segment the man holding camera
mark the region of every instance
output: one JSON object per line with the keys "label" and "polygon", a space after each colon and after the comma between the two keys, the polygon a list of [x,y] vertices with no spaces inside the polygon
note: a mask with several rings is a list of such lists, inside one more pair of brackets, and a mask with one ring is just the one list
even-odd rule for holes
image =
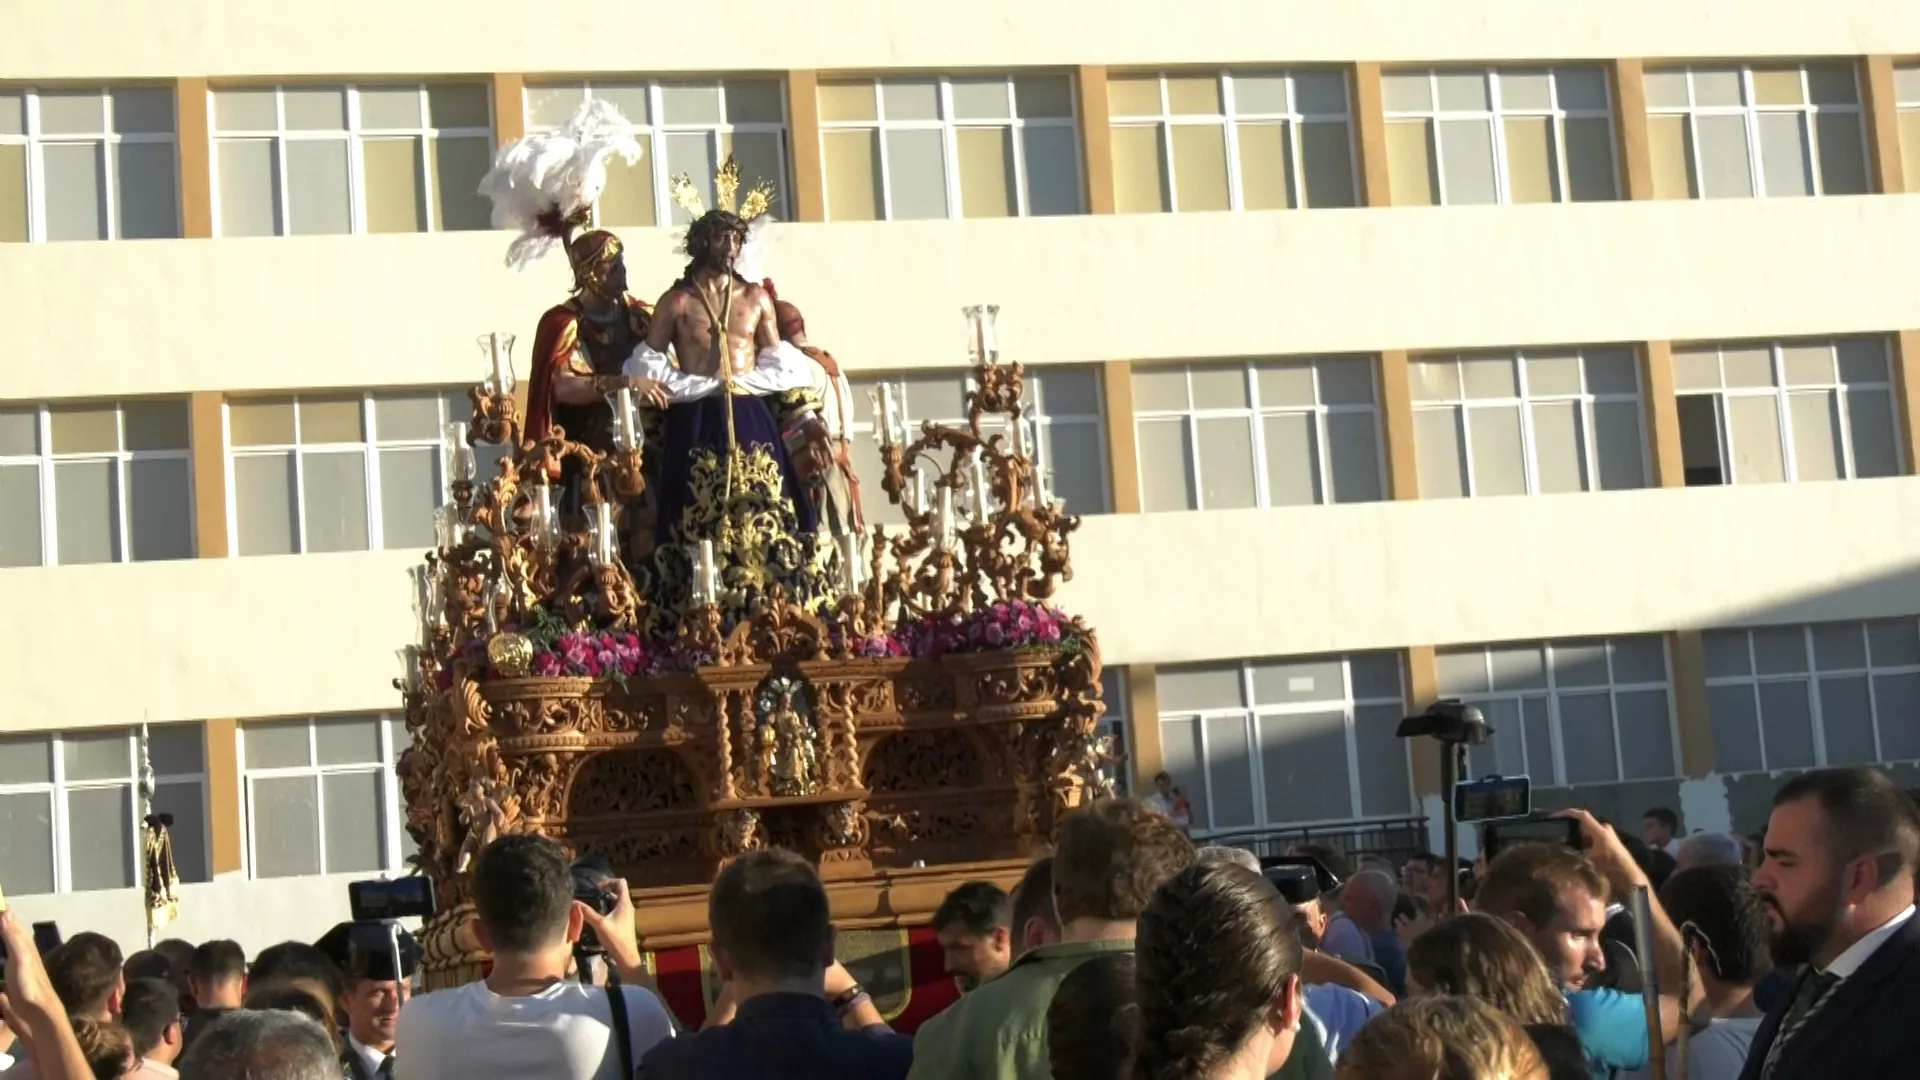
{"label": "man holding camera", "polygon": [[[624,880],[612,879],[604,884],[613,901],[606,915],[577,900],[574,875],[560,846],[544,837],[522,833],[497,839],[479,854],[472,873],[479,942],[493,953],[493,967],[484,981],[416,997],[401,1011],[396,1036],[396,1080],[498,1080],[535,1076],[557,1080],[630,1080],[642,1054],[672,1033],[671,1017],[649,989],[636,938],[633,909]],[[573,978],[575,944],[587,928],[597,936],[614,971],[632,985],[591,986]]]}

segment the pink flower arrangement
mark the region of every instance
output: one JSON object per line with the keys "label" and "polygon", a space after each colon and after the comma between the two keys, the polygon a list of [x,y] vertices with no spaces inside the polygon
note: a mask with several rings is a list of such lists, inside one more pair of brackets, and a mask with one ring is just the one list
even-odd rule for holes
{"label": "pink flower arrangement", "polygon": [[650,665],[649,652],[635,633],[621,631],[598,631],[589,633],[566,632],[555,638],[550,647],[536,652],[531,663],[531,674],[541,677],[629,678],[646,672]]}
{"label": "pink flower arrangement", "polygon": [[1071,627],[1071,620],[1057,609],[1021,601],[1000,602],[965,616],[957,615],[938,620],[924,619],[896,627],[893,636],[902,654],[920,658],[1008,649],[1041,648],[1061,644]]}

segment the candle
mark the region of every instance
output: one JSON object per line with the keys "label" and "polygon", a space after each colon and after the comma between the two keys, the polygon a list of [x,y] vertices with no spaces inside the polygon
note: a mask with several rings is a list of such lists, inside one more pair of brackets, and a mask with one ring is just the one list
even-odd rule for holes
{"label": "candle", "polygon": [[963,313],[968,323],[970,359],[975,365],[985,363],[985,344],[983,310],[981,306],[975,305],[963,308]]}
{"label": "candle", "polygon": [[858,591],[860,580],[859,549],[858,536],[853,534],[844,534],[837,539],[842,567],[842,585],[845,594],[852,595]]}
{"label": "candle", "polygon": [[551,489],[543,472],[534,488],[534,501],[532,533],[537,545],[545,549],[550,549],[554,544],[554,510],[551,499]]}
{"label": "candle", "polygon": [[616,393],[616,413],[622,449],[632,450],[636,447],[635,430],[634,400],[632,390],[628,387],[623,386]]}
{"label": "candle", "polygon": [[1026,419],[1017,417],[1013,425],[1013,449],[1016,457],[1024,458],[1028,455],[1029,447],[1027,436]]}
{"label": "candle", "polygon": [[468,424],[460,421],[453,421],[446,424],[443,433],[443,452],[447,474],[452,479],[458,481],[472,481],[476,473],[476,464],[468,440]]}
{"label": "candle", "polygon": [[614,555],[614,537],[613,508],[610,503],[602,502],[596,506],[596,519],[595,526],[598,561],[603,565],[612,564]]}
{"label": "candle", "polygon": [[927,509],[926,477],[917,465],[912,472],[912,499],[910,509],[915,513],[925,513]]}
{"label": "candle", "polygon": [[491,331],[488,336],[488,343],[493,375],[492,385],[501,393],[510,393],[512,389],[511,384],[511,374],[502,356],[500,333]]}
{"label": "candle", "polygon": [[940,540],[943,546],[951,539],[953,528],[953,488],[943,485],[940,489],[939,505],[936,520],[936,524]]}
{"label": "candle", "polygon": [[982,451],[978,446],[971,451],[970,469],[971,499],[973,513],[983,519],[989,511],[987,478]]}
{"label": "candle", "polygon": [[697,576],[699,584],[699,594],[709,606],[718,606],[717,588],[718,584],[713,541],[709,539],[700,540]]}
{"label": "candle", "polygon": [[873,418],[872,433],[877,444],[883,448],[890,446],[890,432],[881,409],[879,390],[869,390],[868,396]]}
{"label": "candle", "polygon": [[883,448],[894,445],[894,417],[895,401],[891,384],[884,382],[880,384],[880,403],[876,423],[879,432],[880,444]]}
{"label": "candle", "polygon": [[981,351],[981,361],[989,367],[997,365],[998,349],[995,322],[999,309],[998,305],[985,305],[980,308],[981,314],[978,321],[979,327],[979,347]]}

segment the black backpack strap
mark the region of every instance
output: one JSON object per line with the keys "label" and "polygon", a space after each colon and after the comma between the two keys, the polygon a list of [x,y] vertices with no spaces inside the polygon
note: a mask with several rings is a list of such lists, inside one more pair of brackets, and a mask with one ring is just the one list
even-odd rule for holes
{"label": "black backpack strap", "polygon": [[620,1077],[624,1080],[632,1080],[635,1074],[630,1028],[630,1020],[623,988],[617,981],[610,981],[604,988],[607,995],[613,1032],[621,1065]]}

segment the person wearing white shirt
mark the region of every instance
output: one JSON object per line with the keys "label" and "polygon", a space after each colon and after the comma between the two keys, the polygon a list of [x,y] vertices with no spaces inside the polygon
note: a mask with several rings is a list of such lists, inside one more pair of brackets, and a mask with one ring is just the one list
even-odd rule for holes
{"label": "person wearing white shirt", "polygon": [[1173,821],[1175,825],[1185,831],[1191,827],[1190,806],[1184,793],[1174,785],[1171,775],[1163,770],[1154,777],[1155,791],[1142,800],[1145,805]]}
{"label": "person wearing white shirt", "polygon": [[1819,769],[1793,778],[1776,793],[1764,843],[1764,860],[1752,879],[1769,915],[1770,945],[1775,963],[1807,966],[1791,998],[1775,1006],[1754,1036],[1741,1080],[1812,1080],[1831,1077],[1910,1076],[1920,1060],[1920,1024],[1914,1023],[1913,1002],[1920,994],[1920,924],[1914,920],[1915,871],[1920,862],[1920,807],[1879,769]]}
{"label": "person wearing white shirt", "polygon": [[[626,882],[616,879],[606,883],[616,903],[605,917],[574,900],[573,876],[560,846],[543,837],[520,833],[494,840],[474,863],[473,888],[479,942],[493,953],[493,967],[485,980],[412,998],[400,1012],[395,1041],[395,1080],[513,1080],[537,1076],[547,1080],[629,1080],[642,1054],[673,1033],[670,1016],[652,989],[641,961]],[[584,927],[591,927],[606,950],[608,959],[629,985],[609,989],[583,984],[568,977],[573,948]],[[612,1011],[617,1001],[625,1018]],[[616,1038],[625,1029],[625,1046]]]}
{"label": "person wearing white shirt", "polygon": [[1668,807],[1655,807],[1646,811],[1643,817],[1643,827],[1642,838],[1649,848],[1658,849],[1677,859],[1680,845],[1680,825],[1678,815]]}
{"label": "person wearing white shirt", "polygon": [[[1690,1034],[1687,1051],[1688,1080],[1737,1080],[1748,1056],[1748,1049],[1765,1015],[1754,1002],[1754,987],[1771,969],[1768,913],[1751,883],[1751,871],[1736,863],[1709,863],[1677,872],[1662,887],[1659,898],[1687,944],[1710,1018],[1706,1026]],[[1677,1044],[1667,1047],[1667,1075],[1677,1075],[1679,1049]],[[1650,1070],[1638,1070],[1621,1074],[1620,1080],[1649,1080]]]}

